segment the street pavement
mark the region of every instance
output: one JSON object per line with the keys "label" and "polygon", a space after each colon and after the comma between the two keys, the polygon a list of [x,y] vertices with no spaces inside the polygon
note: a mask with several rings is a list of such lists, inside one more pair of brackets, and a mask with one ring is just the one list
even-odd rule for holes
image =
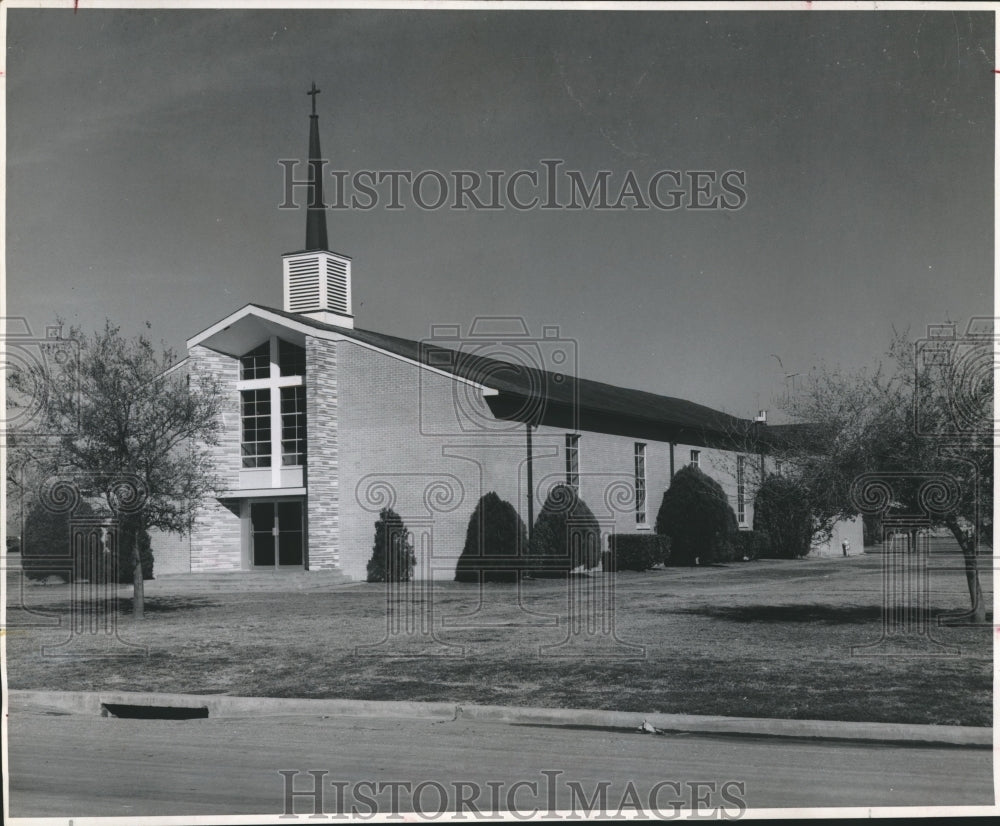
{"label": "street pavement", "polygon": [[993,805],[992,754],[989,748],[861,743],[842,741],[689,734],[657,735],[636,732],[484,721],[305,715],[243,717],[178,721],[122,719],[16,707],[9,717],[10,814],[15,817],[278,815],[286,813],[286,783],[297,791],[312,789],[315,775],[322,779],[323,800],[300,794],[291,801],[302,822],[316,809],[331,816],[343,811],[366,815],[377,809],[381,817],[395,809],[430,813],[462,807],[469,817],[498,808],[543,816],[551,810],[601,813],[600,789],[604,788],[605,812],[613,816],[622,804],[662,818],[693,805],[737,816],[745,808],[950,806]]}

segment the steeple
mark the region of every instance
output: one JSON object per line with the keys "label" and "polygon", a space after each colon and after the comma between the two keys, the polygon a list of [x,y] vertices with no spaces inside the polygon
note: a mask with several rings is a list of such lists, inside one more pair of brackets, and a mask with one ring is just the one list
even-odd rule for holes
{"label": "steeple", "polygon": [[309,155],[309,164],[312,183],[309,188],[310,196],[307,211],[306,243],[305,251],[328,250],[328,243],[326,217],[326,207],[324,202],[322,182],[324,162],[321,155],[318,120],[316,109],[316,97],[320,92],[314,81],[307,93],[312,99],[312,112],[310,116]]}
{"label": "steeple", "polygon": [[330,324],[353,329],[351,270],[351,258],[328,249],[326,210],[323,198],[322,180],[325,163],[321,156],[316,98],[320,92],[314,82],[307,93],[312,99],[312,111],[310,117],[309,156],[310,177],[305,249],[299,252],[289,253],[283,256],[284,309]]}

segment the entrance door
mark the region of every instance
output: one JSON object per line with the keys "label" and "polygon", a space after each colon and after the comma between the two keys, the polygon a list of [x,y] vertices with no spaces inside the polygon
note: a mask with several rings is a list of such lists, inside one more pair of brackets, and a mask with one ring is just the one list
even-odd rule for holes
{"label": "entrance door", "polygon": [[250,509],[253,568],[282,567],[302,567],[304,552],[303,531],[303,510],[301,501],[251,502]]}

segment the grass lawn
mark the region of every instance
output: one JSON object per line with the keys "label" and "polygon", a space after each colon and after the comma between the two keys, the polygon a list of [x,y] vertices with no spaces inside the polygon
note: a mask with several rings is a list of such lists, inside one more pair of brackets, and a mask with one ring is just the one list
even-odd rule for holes
{"label": "grass lawn", "polygon": [[[931,636],[957,656],[935,656],[935,646],[901,643],[891,656],[860,656],[851,648],[877,642],[882,636],[882,559],[876,554],[843,559],[753,562],[714,567],[617,574],[614,578],[614,637],[599,633],[572,637],[566,624],[570,593],[580,606],[587,597],[610,598],[601,574],[588,580],[527,582],[523,586],[434,583],[433,590],[418,584],[410,604],[413,633],[378,644],[387,636],[387,603],[397,613],[408,604],[388,599],[384,585],[361,584],[308,591],[148,595],[146,619],[137,622],[128,614],[117,619],[120,639],[141,647],[139,656],[99,656],[104,651],[121,651],[104,636],[85,634],[55,657],[40,650],[69,640],[70,586],[16,586],[17,573],[9,573],[7,630],[8,684],[11,689],[116,690],[230,694],[256,696],[448,701],[491,704],[615,709],[629,711],[989,726],[992,722],[992,628],[931,626]],[[960,555],[932,555],[931,616],[967,607]],[[982,559],[984,592],[992,605],[992,556]]]}

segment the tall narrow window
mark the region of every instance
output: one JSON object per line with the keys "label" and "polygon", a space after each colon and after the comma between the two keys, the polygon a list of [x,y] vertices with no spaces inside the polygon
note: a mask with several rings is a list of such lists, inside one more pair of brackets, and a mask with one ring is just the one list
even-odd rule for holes
{"label": "tall narrow window", "polygon": [[636,525],[645,525],[647,517],[646,510],[646,444],[637,442],[634,446],[634,473],[635,491]]}
{"label": "tall narrow window", "polygon": [[575,491],[579,491],[579,435],[573,434],[567,434],[565,438],[566,474],[566,484]]}
{"label": "tall narrow window", "polygon": [[693,449],[690,452],[690,465],[696,467],[700,467],[700,455],[701,451]]}
{"label": "tall narrow window", "polygon": [[282,454],[282,466],[296,466],[304,464],[306,453],[305,388],[300,385],[280,388],[281,404],[281,418],[282,434],[281,438]]}
{"label": "tall narrow window", "polygon": [[271,466],[271,414],[270,393],[269,389],[254,389],[241,391],[242,452],[242,468],[266,468]]}
{"label": "tall narrow window", "polygon": [[746,500],[745,473],[746,457],[742,455],[737,455],[737,517],[740,525],[746,525]]}

